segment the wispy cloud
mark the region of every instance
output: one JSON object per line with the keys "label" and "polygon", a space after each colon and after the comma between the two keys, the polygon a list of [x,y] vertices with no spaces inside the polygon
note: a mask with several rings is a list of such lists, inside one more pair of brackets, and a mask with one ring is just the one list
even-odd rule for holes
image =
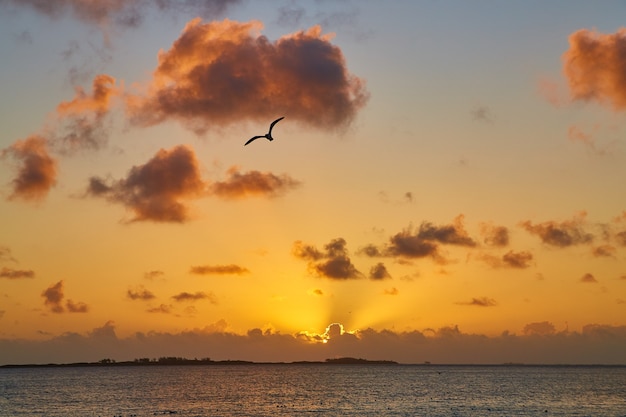
{"label": "wispy cloud", "polygon": [[192,266],[190,269],[190,273],[194,274],[203,275],[208,275],[212,274],[219,275],[242,275],[251,272],[246,268],[233,264],[229,264],[227,265],[206,265]]}
{"label": "wispy cloud", "polygon": [[531,266],[531,263],[533,259],[532,253],[525,251],[516,252],[511,250],[501,256],[496,256],[484,253],[477,256],[478,259],[486,263],[493,268],[504,268],[525,269]]}
{"label": "wispy cloud", "polygon": [[146,92],[128,97],[128,113],[134,124],[144,126],[153,125],[168,120],[176,120],[200,134],[214,127],[226,126],[244,120],[264,122],[280,114],[313,127],[328,130],[347,127],[367,101],[368,94],[363,80],[349,73],[341,49],[330,43],[330,37],[322,34],[319,27],[285,36],[274,42],[259,34],[263,27],[260,21],[240,22],[227,20],[204,23],[198,18],[189,22],[171,48],[159,54],[159,64]]}
{"label": "wispy cloud", "polygon": [[572,219],[560,222],[552,221],[547,221],[542,223],[534,224],[529,220],[521,222],[520,225],[530,233],[539,237],[542,242],[551,246],[562,247],[566,247],[574,245],[585,244],[591,243],[594,239],[594,235],[585,230],[585,224],[586,212],[581,212],[573,217]]}
{"label": "wispy cloud", "polygon": [[594,284],[599,282],[598,281],[593,274],[589,273],[585,273],[580,279],[580,282],[583,283],[590,283]]}
{"label": "wispy cloud", "polygon": [[0,278],[4,278],[13,280],[34,278],[35,276],[34,271],[30,270],[12,269],[14,268],[3,267],[0,271]]}
{"label": "wispy cloud", "polygon": [[461,305],[465,305],[483,307],[490,307],[497,306],[497,302],[493,299],[486,297],[481,297],[477,298],[473,298],[469,301],[463,302],[458,302],[455,304]]}
{"label": "wispy cloud", "polygon": [[500,247],[504,247],[508,245],[510,240],[509,236],[509,232],[508,228],[504,226],[494,225],[491,223],[480,223],[480,231],[483,238],[484,243],[489,246]]}
{"label": "wispy cloud", "polygon": [[173,299],[178,302],[190,302],[202,300],[208,300],[212,304],[217,304],[217,297],[212,293],[198,292],[192,293],[186,292],[182,292],[171,297]]}
{"label": "wispy cloud", "polygon": [[243,198],[253,196],[261,196],[274,197],[279,196],[299,186],[300,182],[292,178],[288,174],[276,175],[270,172],[249,171],[244,173],[240,172],[239,167],[232,167],[227,171],[228,177],[225,181],[218,181],[211,184],[209,188],[210,193],[221,198],[232,199]]}

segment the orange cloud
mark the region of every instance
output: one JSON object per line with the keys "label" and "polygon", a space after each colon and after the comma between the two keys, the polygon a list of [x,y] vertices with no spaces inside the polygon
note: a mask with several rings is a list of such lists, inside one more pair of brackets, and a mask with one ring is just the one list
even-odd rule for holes
{"label": "orange cloud", "polygon": [[217,182],[213,183],[210,187],[210,192],[218,197],[230,199],[242,198],[256,195],[273,197],[281,195],[289,190],[299,186],[300,182],[285,174],[279,176],[268,172],[250,171],[242,174],[237,167],[232,167],[227,171],[228,175],[227,181]]}
{"label": "orange cloud", "polygon": [[328,244],[324,246],[325,252],[321,252],[312,246],[303,244],[301,241],[295,241],[292,252],[297,258],[309,261],[309,269],[319,276],[337,280],[355,279],[362,278],[363,274],[357,270],[350,260],[346,246],[346,241],[342,238],[332,239]]}
{"label": "orange cloud", "polygon": [[563,71],[568,81],[571,94],[574,100],[595,101],[610,106],[617,111],[626,109],[626,62],[626,29],[622,28],[613,34],[604,34],[584,29],[578,31],[569,36],[570,48],[563,54]]}
{"label": "orange cloud", "polygon": [[35,274],[33,270],[21,270],[4,267],[0,270],[0,278],[4,278],[13,280],[14,279],[21,279],[34,278]]}
{"label": "orange cloud", "polygon": [[147,309],[146,312],[151,313],[156,313],[171,314],[172,312],[172,306],[170,305],[161,304],[157,307],[155,307]]}
{"label": "orange cloud", "polygon": [[211,274],[223,275],[227,274],[231,274],[240,275],[249,273],[250,271],[246,268],[241,267],[233,264],[227,265],[213,265],[195,266],[191,266],[190,273],[202,275]]}
{"label": "orange cloud", "polygon": [[170,119],[178,120],[199,134],[213,127],[219,127],[247,120],[265,122],[279,114],[323,130],[347,127],[369,98],[364,81],[348,72],[343,54],[340,48],[330,43],[328,36],[322,34],[318,25],[308,30],[285,36],[274,42],[261,35],[262,23],[258,21],[242,22],[226,20],[203,23],[199,17],[188,23],[182,33],[169,50],[160,52],[158,66],[154,73],[146,95],[129,96],[127,109],[131,119],[135,124],[144,126],[157,124]]}
{"label": "orange cloud", "polygon": [[73,100],[66,102],[61,102],[57,107],[57,120],[60,126],[54,140],[55,144],[63,153],[69,153],[81,149],[98,149],[104,146],[107,140],[107,134],[104,120],[110,111],[112,98],[122,93],[115,85],[115,79],[105,74],[101,74],[94,77],[91,94],[87,93],[80,87],[75,87],[75,96]]}
{"label": "orange cloud", "polygon": [[26,139],[17,141],[9,147],[4,149],[0,155],[4,157],[8,156],[20,162],[21,165],[18,170],[16,178],[12,181],[13,191],[9,198],[16,198],[33,201],[43,199],[48,193],[51,188],[56,184],[57,170],[57,161],[49,155],[48,150],[47,142],[45,138],[38,136],[32,136]]}
{"label": "orange cloud", "polygon": [[523,333],[527,335],[538,335],[545,336],[554,334],[556,330],[554,325],[551,322],[546,321],[542,322],[536,322],[527,324],[523,329]]}
{"label": "orange cloud", "polygon": [[110,201],[122,204],[133,212],[134,216],[130,221],[183,222],[189,220],[188,207],[182,202],[186,200],[199,197],[204,194],[206,186],[200,175],[199,163],[192,149],[186,146],[180,145],[168,150],[160,149],[155,156],[145,164],[133,167],[126,178],[110,183],[98,177],[91,177],[87,192],[88,195],[105,198]]}
{"label": "orange cloud", "polygon": [[572,220],[560,222],[550,221],[537,224],[533,224],[529,221],[520,222],[520,226],[530,233],[539,237],[543,243],[553,246],[562,247],[566,247],[574,245],[592,243],[594,236],[584,230],[586,213],[582,212],[574,217]]}

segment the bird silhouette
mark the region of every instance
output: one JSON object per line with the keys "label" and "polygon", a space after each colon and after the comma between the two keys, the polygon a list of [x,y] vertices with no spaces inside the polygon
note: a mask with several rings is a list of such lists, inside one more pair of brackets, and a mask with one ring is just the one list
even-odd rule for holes
{"label": "bird silhouette", "polygon": [[274,140],[273,139],[272,135],[271,135],[274,125],[284,118],[284,116],[277,119],[270,124],[269,130],[267,134],[263,135],[258,135],[253,137],[247,141],[244,145],[245,146],[257,139],[261,138],[265,138],[270,141]]}

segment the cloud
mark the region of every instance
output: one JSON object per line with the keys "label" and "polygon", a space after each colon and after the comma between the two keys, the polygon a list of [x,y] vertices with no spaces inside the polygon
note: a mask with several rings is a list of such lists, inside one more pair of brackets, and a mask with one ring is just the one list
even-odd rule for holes
{"label": "cloud", "polygon": [[44,299],[44,304],[52,313],[64,313],[66,308],[69,313],[85,313],[89,311],[88,305],[82,302],[75,302],[70,299],[66,300],[65,307],[63,306],[64,292],[64,284],[62,280],[52,285],[42,292],[41,295]]}
{"label": "cloud", "polygon": [[169,150],[160,149],[153,158],[143,165],[135,166],[131,169],[126,178],[112,182],[108,182],[98,177],[91,177],[87,191],[87,195],[105,198],[111,202],[120,203],[133,212],[134,216],[130,221],[178,222],[182,223],[190,219],[188,207],[184,204],[185,200],[201,197],[205,192],[206,185],[201,178],[199,164],[193,151],[189,146],[179,145]]}
{"label": "cloud", "polygon": [[159,270],[154,270],[144,273],[144,279],[151,280],[161,277],[164,275],[164,272]]}
{"label": "cloud", "polygon": [[30,0],[1,0],[0,6],[7,4],[31,9],[41,14],[55,19],[63,17],[70,16],[87,24],[95,25],[106,31],[110,26],[126,27],[130,28],[139,26],[147,13],[156,11],[168,16],[175,16],[179,13],[183,13],[210,18],[218,16],[224,13],[230,5],[240,3],[240,0],[124,0],[56,0],[52,1]]}
{"label": "cloud", "polygon": [[203,275],[213,274],[220,275],[229,275],[227,274],[242,275],[251,272],[246,268],[233,264],[227,265],[212,265],[192,266],[190,269],[190,273],[194,274]]}
{"label": "cloud", "polygon": [[580,282],[583,283],[598,283],[597,279],[590,273],[586,273],[580,278]]}
{"label": "cloud", "polygon": [[492,124],[494,120],[491,111],[488,106],[480,105],[482,106],[477,106],[472,109],[470,113],[473,120],[487,123]]}
{"label": "cloud", "polygon": [[132,300],[138,300],[147,301],[156,298],[156,296],[150,291],[144,287],[143,286],[139,286],[139,287],[135,289],[131,289],[127,290],[127,297]]}
{"label": "cloud", "polygon": [[9,247],[0,246],[0,262],[17,262],[17,260],[11,255],[11,251]]}
{"label": "cloud", "polygon": [[17,176],[13,179],[12,184],[13,191],[9,198],[12,199],[17,198],[30,201],[36,201],[45,198],[52,187],[56,185],[57,171],[57,163],[55,159],[50,156],[46,139],[40,136],[31,136],[26,139],[17,141],[12,145],[2,150],[0,156],[5,157],[10,157],[19,162],[20,165],[18,169]]}
{"label": "cloud", "polygon": [[568,37],[570,46],[563,56],[563,71],[567,79],[571,95],[573,100],[596,101],[604,105],[609,105],[616,111],[626,110],[626,79],[624,75],[626,71],[626,29],[622,28],[613,34],[604,34],[584,29],[575,32]]}
{"label": "cloud", "polygon": [[531,266],[531,262],[533,259],[532,253],[525,251],[515,252],[511,250],[500,257],[487,254],[478,255],[478,259],[486,263],[493,268],[506,268],[525,269]]}
{"label": "cloud", "polygon": [[198,18],[189,22],[170,49],[159,54],[159,63],[147,88],[147,92],[128,97],[128,115],[135,125],[148,126],[175,119],[199,134],[212,128],[226,126],[246,120],[265,123],[279,115],[325,131],[346,128],[369,99],[363,80],[349,73],[341,49],[330,43],[329,36],[322,34],[319,26],[283,37],[273,43],[259,34],[263,26],[260,21],[240,22],[227,20],[204,23]]}
{"label": "cloud", "polygon": [[490,223],[480,223],[480,232],[483,237],[483,241],[486,245],[490,246],[499,247],[504,247],[508,245],[510,240],[509,235],[509,231],[507,227],[503,226],[497,226]]}
{"label": "cloud", "polygon": [[182,292],[178,294],[171,297],[173,299],[178,302],[194,301],[203,300],[208,300],[213,304],[217,304],[217,300],[216,296],[212,293],[196,292],[197,293]]}
{"label": "cloud", "polygon": [[534,224],[529,221],[520,222],[520,226],[530,233],[539,237],[543,243],[553,246],[560,247],[568,247],[574,245],[592,243],[594,236],[584,230],[586,213],[582,212],[576,216],[571,220],[561,222],[549,221],[537,224]]}
{"label": "cloud", "polygon": [[555,334],[556,330],[554,325],[551,322],[545,321],[541,322],[535,322],[527,324],[523,329],[523,333],[527,335],[538,335],[542,336],[551,335]]}
{"label": "cloud", "polygon": [[416,232],[410,227],[390,237],[388,243],[384,246],[380,248],[370,244],[360,249],[359,253],[372,257],[381,256],[386,256],[406,258],[419,258],[430,257],[439,262],[445,262],[445,260],[439,252],[440,245],[451,245],[469,247],[473,247],[477,246],[475,240],[470,237],[463,226],[464,215],[459,215],[454,219],[453,223],[449,225],[437,226],[429,222],[423,222]]}
{"label": "cloud", "polygon": [[391,278],[391,276],[382,262],[380,262],[375,265],[371,267],[370,271],[369,278],[373,280],[381,280]]}
{"label": "cloud", "polygon": [[147,309],[146,312],[151,313],[156,313],[171,314],[172,312],[172,306],[170,305],[161,304],[157,307],[155,307]]}
{"label": "cloud", "polygon": [[610,257],[614,258],[616,255],[616,249],[614,246],[610,245],[602,245],[592,248],[592,256],[597,257]]}
{"label": "cloud", "polygon": [[493,299],[486,297],[482,297],[478,298],[472,298],[470,301],[466,302],[458,302],[455,304],[483,307],[488,307],[497,306],[497,302]]}
{"label": "cloud", "polygon": [[78,150],[86,149],[97,150],[106,145],[108,133],[105,124],[106,118],[110,111],[113,98],[121,94],[121,90],[116,87],[114,78],[105,74],[101,74],[94,77],[91,94],[87,93],[80,87],[75,87],[75,97],[70,101],[60,103],[56,108],[58,126],[53,140],[54,144],[62,153],[70,154]]}
{"label": "cloud", "polygon": [[206,357],[207,346],[211,346],[211,360],[239,359],[264,362],[323,361],[327,358],[351,356],[372,359],[385,359],[416,364],[428,361],[434,364],[498,364],[511,362],[533,364],[622,364],[626,345],[626,326],[591,324],[583,326],[581,331],[556,332],[553,324],[547,321],[527,324],[522,335],[506,331],[496,336],[466,333],[455,326],[422,331],[416,330],[404,332],[386,329],[376,330],[370,328],[349,332],[340,325],[329,326],[327,332],[320,335],[294,334],[282,334],[269,330],[251,329],[243,334],[232,333],[224,319],[203,327],[173,333],[154,331],[136,333],[123,337],[117,336],[115,324],[110,322],[83,334],[66,333],[37,340],[0,339],[0,364],[39,363],[61,363],[97,361],[103,358],[112,358],[118,361],[147,357],[160,357],[167,351],[181,357]]}
{"label": "cloud", "polygon": [[397,288],[393,287],[389,289],[385,289],[383,292],[384,295],[387,295],[394,296],[399,294],[399,290]]}
{"label": "cloud", "polygon": [[297,258],[309,261],[309,269],[317,275],[323,277],[336,280],[358,279],[363,277],[363,274],[357,270],[350,260],[346,246],[346,241],[342,238],[338,238],[330,241],[324,248],[324,252],[318,251],[315,247],[303,244],[300,240],[294,243],[292,252]]}
{"label": "cloud", "polygon": [[33,270],[22,270],[4,267],[0,271],[0,278],[13,279],[23,279],[34,278],[35,274]]}
{"label": "cloud", "polygon": [[300,182],[285,174],[278,176],[269,172],[249,171],[245,173],[241,173],[238,167],[232,167],[227,171],[228,175],[227,181],[215,182],[209,188],[211,194],[215,195],[222,198],[231,199],[243,198],[251,196],[263,196],[274,197],[279,196],[290,190],[299,186]]}
{"label": "cloud", "polygon": [[63,290],[63,282],[62,280],[43,291],[41,295],[44,299],[44,303],[52,312],[56,313],[60,313],[64,312],[64,308],[62,304],[62,301],[64,297]]}

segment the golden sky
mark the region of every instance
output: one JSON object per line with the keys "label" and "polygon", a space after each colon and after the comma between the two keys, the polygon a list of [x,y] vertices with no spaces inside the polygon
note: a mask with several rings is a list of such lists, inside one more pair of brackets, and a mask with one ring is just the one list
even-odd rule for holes
{"label": "golden sky", "polygon": [[[267,361],[318,360],[338,356],[439,363],[626,363],[626,214],[624,142],[626,99],[626,28],[622,27],[623,3],[607,1],[601,9],[585,2],[394,2],[391,8],[380,2],[206,1],[37,1],[0,0],[0,199],[0,364],[61,362],[177,356]],[[266,133],[272,121],[284,116],[272,129],[273,141],[261,138],[243,147],[248,138]]]}

